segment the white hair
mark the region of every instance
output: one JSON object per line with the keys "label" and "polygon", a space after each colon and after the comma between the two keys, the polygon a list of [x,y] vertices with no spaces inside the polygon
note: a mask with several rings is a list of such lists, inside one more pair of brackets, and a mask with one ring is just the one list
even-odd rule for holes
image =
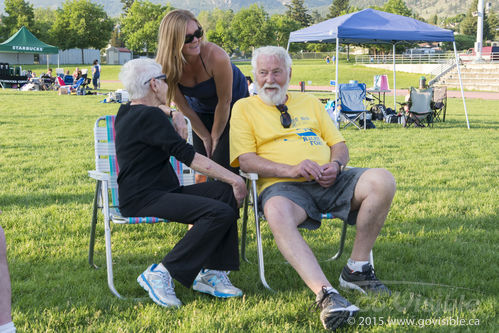
{"label": "white hair", "polygon": [[137,59],[131,60],[124,64],[119,74],[119,78],[125,88],[129,94],[131,100],[145,97],[148,93],[150,88],[150,84],[143,84],[147,81],[157,76],[162,75],[162,66],[152,59],[146,58],[141,58]]}
{"label": "white hair", "polygon": [[292,60],[287,51],[283,47],[273,46],[265,46],[256,49],[253,53],[251,62],[253,74],[256,78],[257,64],[257,60],[260,55],[275,56],[279,58],[284,64],[287,71],[288,78],[290,73],[292,65]]}

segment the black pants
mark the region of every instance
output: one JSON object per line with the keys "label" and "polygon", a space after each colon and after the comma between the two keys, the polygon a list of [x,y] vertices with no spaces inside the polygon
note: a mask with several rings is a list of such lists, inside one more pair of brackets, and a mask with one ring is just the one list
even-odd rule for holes
{"label": "black pants", "polygon": [[[231,171],[239,175],[238,168],[234,168],[230,166],[229,139],[229,121],[227,124],[219,139],[218,144],[211,158],[214,161],[218,164]],[[214,114],[205,114],[197,113],[203,123],[211,134],[214,120]],[[193,145],[196,151],[197,152],[205,156],[207,155],[202,139],[198,137],[194,131],[193,134]]]}
{"label": "black pants", "polygon": [[201,268],[220,270],[239,270],[239,264],[237,222],[239,212],[231,185],[216,181],[182,187],[178,192],[166,192],[161,194],[154,200],[138,212],[136,216],[155,216],[186,224],[194,225],[163,259],[162,263],[174,278],[185,286],[190,287]]}

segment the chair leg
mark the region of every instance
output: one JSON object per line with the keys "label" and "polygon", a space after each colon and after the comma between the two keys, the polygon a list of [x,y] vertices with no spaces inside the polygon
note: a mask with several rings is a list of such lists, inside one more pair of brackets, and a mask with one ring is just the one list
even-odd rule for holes
{"label": "chair leg", "polygon": [[94,253],[95,237],[96,225],[97,221],[98,209],[98,199],[100,194],[101,182],[97,180],[93,205],[93,209],[90,234],[89,250],[88,259],[89,265],[93,268],[99,268],[94,264],[93,259]]}
{"label": "chair leg", "polygon": [[343,222],[342,232],[340,238],[340,242],[338,252],[332,257],[326,260],[327,261],[332,261],[337,259],[342,255],[344,247],[346,237],[347,227],[347,222]]}
{"label": "chair leg", "polygon": [[[247,234],[247,230],[248,210],[249,196],[246,196],[244,200],[243,207],[243,220],[242,224],[241,241],[241,257],[244,261],[249,262],[249,261],[246,256],[246,250]],[[246,180],[246,186],[248,190],[249,184],[249,180]]]}
{"label": "chair leg", "polygon": [[102,196],[103,200],[103,205],[105,237],[106,257],[106,261],[107,275],[108,285],[112,293],[118,298],[123,299],[124,297],[119,294],[114,286],[112,258],[111,237],[110,218],[109,209],[108,186],[107,182],[103,181],[103,191],[104,195]]}
{"label": "chair leg", "polygon": [[264,262],[263,253],[263,248],[261,234],[260,225],[260,221],[258,213],[257,196],[256,185],[256,181],[252,180],[252,185],[251,187],[253,199],[253,205],[255,220],[255,224],[257,244],[258,263],[260,279],[264,287],[272,292],[273,290],[268,284],[265,278]]}

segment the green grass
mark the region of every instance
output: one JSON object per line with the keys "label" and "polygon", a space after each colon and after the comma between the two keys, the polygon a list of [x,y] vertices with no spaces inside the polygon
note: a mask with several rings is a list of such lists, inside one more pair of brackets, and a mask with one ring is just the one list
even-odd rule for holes
{"label": "green grass", "polygon": [[[158,262],[185,233],[185,227],[177,224],[113,227],[113,237],[116,286],[123,294],[140,300],[118,300],[109,292],[106,282],[105,257],[102,216],[98,225],[95,260],[100,269],[89,269],[87,261],[89,229],[95,184],[86,174],[94,168],[93,143],[93,123],[98,116],[117,113],[118,105],[99,103],[103,96],[59,96],[54,92],[23,92],[0,89],[0,207],[3,211],[0,222],[6,233],[13,294],[13,317],[19,332],[285,332],[317,332],[322,330],[318,313],[307,310],[315,298],[291,267],[283,262],[265,222],[263,228],[267,280],[279,292],[270,294],[258,282],[253,226],[250,220],[249,258],[251,263],[242,262],[240,271],[231,273],[231,280],[246,293],[242,299],[218,300],[195,292],[177,284],[177,295],[185,305],[179,310],[164,309],[149,300],[134,279],[151,263]],[[479,326],[426,325],[428,330],[448,332],[463,331],[495,332],[498,326],[499,286],[498,246],[499,188],[499,101],[467,100],[471,130],[466,129],[462,102],[458,99],[449,99],[447,122],[436,124],[433,129],[402,128],[395,124],[376,123],[377,129],[365,131],[349,129],[343,131],[350,149],[351,165],[387,168],[395,175],[398,188],[391,211],[374,249],[377,276],[389,282],[393,297],[377,299],[346,291],[343,295],[362,309],[356,323],[341,331],[394,332],[419,330],[418,322],[411,326],[387,324],[387,320],[408,319],[422,320],[479,319]],[[303,233],[320,259],[324,259],[333,253],[340,233],[340,223],[334,221],[317,231]],[[349,228],[344,255],[338,261],[320,264],[334,285],[351,249],[355,229]],[[118,67],[108,70],[105,65],[103,73],[118,73]],[[318,77],[324,73],[318,68],[312,72]],[[351,66],[361,76],[365,70]],[[301,67],[293,73],[300,76]]]}

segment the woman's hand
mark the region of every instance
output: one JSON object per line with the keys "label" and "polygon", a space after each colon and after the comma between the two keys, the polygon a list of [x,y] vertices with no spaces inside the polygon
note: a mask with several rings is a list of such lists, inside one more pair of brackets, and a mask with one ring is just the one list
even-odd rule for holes
{"label": "woman's hand", "polygon": [[174,127],[177,132],[183,139],[187,140],[188,136],[188,130],[186,121],[182,113],[174,111],[173,113],[172,111],[172,122]]}
{"label": "woman's hand", "polygon": [[207,157],[211,159],[212,153],[213,145],[212,141],[211,136],[207,136],[204,140],[203,138],[203,143],[205,148],[206,154]]}

